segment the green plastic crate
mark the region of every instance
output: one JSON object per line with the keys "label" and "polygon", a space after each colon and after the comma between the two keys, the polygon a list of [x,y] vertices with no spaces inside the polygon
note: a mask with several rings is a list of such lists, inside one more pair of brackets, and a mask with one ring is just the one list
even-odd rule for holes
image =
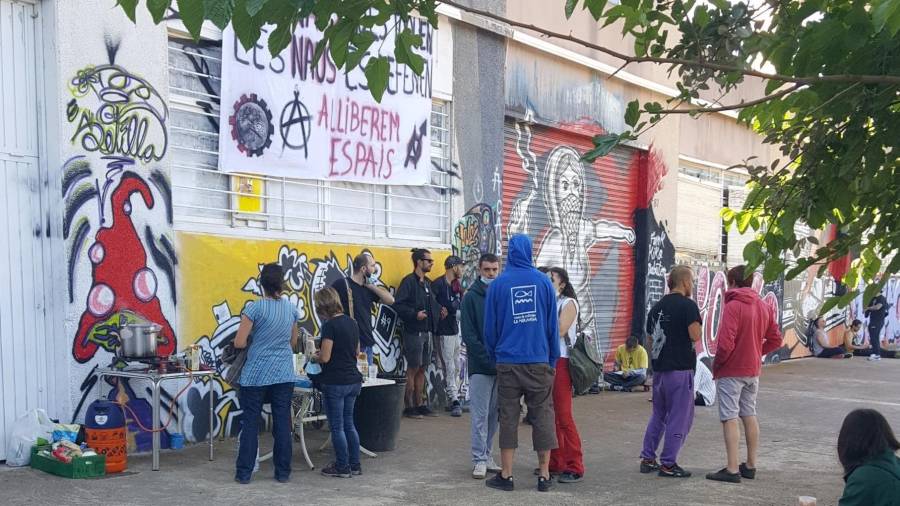
{"label": "green plastic crate", "polygon": [[48,446],[32,446],[31,463],[31,467],[52,474],[63,477],[76,479],[97,477],[105,475],[105,469],[106,457],[102,455],[75,458],[68,464],[60,461],[53,457],[46,457],[39,454],[39,450],[51,448]]}

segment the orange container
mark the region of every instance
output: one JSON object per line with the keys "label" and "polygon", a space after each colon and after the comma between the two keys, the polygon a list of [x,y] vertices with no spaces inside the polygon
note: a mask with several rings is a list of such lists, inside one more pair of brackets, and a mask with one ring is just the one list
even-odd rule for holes
{"label": "orange container", "polygon": [[126,427],[111,429],[95,429],[85,428],[85,432],[87,445],[98,453],[106,456],[106,470],[107,474],[121,472],[127,468],[126,433]]}

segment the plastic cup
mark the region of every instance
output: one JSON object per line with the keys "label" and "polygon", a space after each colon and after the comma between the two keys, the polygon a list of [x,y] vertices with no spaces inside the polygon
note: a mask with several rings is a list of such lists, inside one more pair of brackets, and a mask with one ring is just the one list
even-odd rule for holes
{"label": "plastic cup", "polygon": [[373,365],[369,365],[368,372],[368,379],[373,380],[377,379],[378,369],[376,365],[372,364]]}

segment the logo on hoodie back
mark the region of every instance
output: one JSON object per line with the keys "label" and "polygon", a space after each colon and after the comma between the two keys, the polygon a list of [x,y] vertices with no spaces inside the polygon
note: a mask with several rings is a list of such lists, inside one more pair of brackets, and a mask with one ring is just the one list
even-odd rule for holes
{"label": "logo on hoodie back", "polygon": [[521,324],[535,322],[537,321],[536,290],[536,285],[528,285],[526,286],[518,286],[510,288],[510,292],[512,303],[513,324]]}

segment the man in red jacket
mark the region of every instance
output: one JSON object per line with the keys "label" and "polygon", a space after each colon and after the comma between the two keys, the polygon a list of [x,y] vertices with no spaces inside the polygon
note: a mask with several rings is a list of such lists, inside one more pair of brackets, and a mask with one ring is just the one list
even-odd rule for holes
{"label": "man in red jacket", "polygon": [[[745,275],[745,266],[741,265],[729,270],[727,274],[729,289],[725,295],[725,304],[717,336],[717,350],[713,365],[713,375],[717,382],[717,393],[720,419],[723,425],[727,456],[727,467],[706,476],[709,480],[739,483],[741,478],[754,479],[756,470],[756,457],[759,439],[759,427],[756,414],[756,405],[762,357],[782,346],[782,337],[779,326],[771,310],[751,287],[754,274]],[[747,461],[738,465],[740,430],[737,418],[743,422],[747,447]]]}

